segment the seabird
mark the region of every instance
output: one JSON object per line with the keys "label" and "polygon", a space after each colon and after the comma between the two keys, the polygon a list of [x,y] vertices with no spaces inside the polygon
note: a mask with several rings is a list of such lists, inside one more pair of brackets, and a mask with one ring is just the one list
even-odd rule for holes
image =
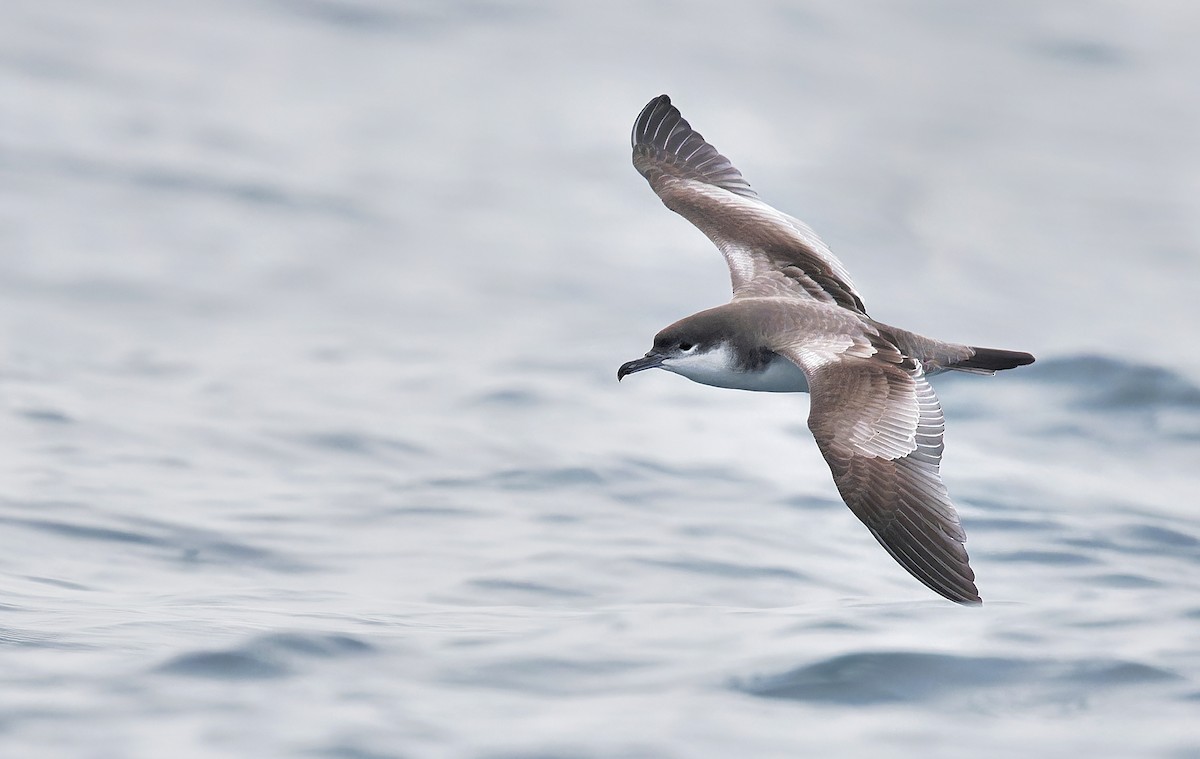
{"label": "seabird", "polygon": [[648,354],[619,367],[617,377],[656,367],[710,386],[768,392],[810,392],[809,425],[843,500],[889,554],[914,577],[945,598],[961,604],[981,604],[965,547],[965,533],[940,475],[944,421],[939,402],[926,377],[948,369],[984,375],[1034,362],[1032,354],[948,343],[881,323],[870,317],[844,266],[806,224],[764,203],[730,161],[694,131],[665,94],[643,108],[632,130],[633,163],[665,205],[698,227],[720,250],[730,270],[733,293],[731,302],[689,316],[659,331]]}

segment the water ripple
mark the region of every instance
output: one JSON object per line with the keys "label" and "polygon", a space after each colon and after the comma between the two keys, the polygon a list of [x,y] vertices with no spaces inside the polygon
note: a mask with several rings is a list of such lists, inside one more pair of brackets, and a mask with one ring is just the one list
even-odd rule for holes
{"label": "water ripple", "polygon": [[476,589],[491,593],[529,595],[552,599],[579,598],[589,595],[579,591],[537,582],[510,580],[495,578],[485,578],[470,580],[467,584]]}
{"label": "water ripple", "polygon": [[1080,686],[1087,686],[1090,692],[1124,686],[1179,681],[1180,677],[1174,673],[1138,662],[1104,659],[1058,661],[995,657],[961,656],[903,651],[851,653],[837,656],[776,675],[760,677],[746,683],[735,683],[734,688],[759,697],[844,705],[863,705],[914,702],[958,702],[965,697],[1000,687],[1028,690],[1032,701],[1038,701],[1057,692],[1078,692]]}
{"label": "water ripple", "polygon": [[1200,388],[1173,370],[1164,367],[1121,360],[1105,356],[1085,355],[1070,358],[1052,359],[1037,364],[1035,369],[1028,372],[1027,380],[1072,386],[1073,391],[1071,404],[1078,408],[1140,410],[1156,407],[1175,407],[1200,409]]}
{"label": "water ripple", "polygon": [[312,570],[311,566],[271,550],[239,540],[234,540],[214,531],[144,519],[131,520],[136,526],[118,527],[84,524],[77,518],[71,521],[43,518],[0,516],[0,523],[73,540],[145,547],[168,552],[169,556],[191,563],[250,565],[281,572],[300,572]]}
{"label": "water ripple", "polygon": [[15,413],[31,421],[42,423],[63,425],[73,423],[75,420],[69,415],[56,409],[40,408],[22,410]]}
{"label": "water ripple", "polygon": [[447,676],[452,682],[495,688],[541,693],[562,694],[594,690],[610,690],[613,686],[613,681],[642,671],[648,666],[645,662],[623,659],[600,659],[592,660],[550,656],[523,656],[485,664],[467,671],[457,671]]}
{"label": "water ripple", "polygon": [[430,484],[436,487],[481,487],[486,489],[497,488],[504,490],[523,491],[534,491],[547,490],[565,487],[594,487],[604,484],[604,478],[593,469],[580,467],[562,467],[555,468],[517,469],[501,471],[477,477],[445,478],[434,480]]}
{"label": "water ripple", "polygon": [[159,672],[185,676],[216,679],[243,680],[269,679],[287,676],[305,660],[338,658],[364,654],[374,650],[372,646],[356,638],[341,634],[301,633],[276,633],[258,637],[241,646],[228,649],[191,652],[179,655],[156,668]]}
{"label": "water ripple", "polygon": [[315,213],[353,221],[371,221],[375,216],[351,198],[295,188],[256,179],[217,174],[164,164],[147,164],[117,163],[82,155],[66,153],[26,151],[20,154],[6,156],[6,164],[11,167],[56,174],[71,180],[86,181],[117,185],[148,193],[171,193],[181,196],[208,197],[238,204],[291,212]]}
{"label": "water ripple", "polygon": [[769,577],[794,581],[802,581],[810,579],[804,575],[786,567],[739,564],[702,558],[662,559],[641,558],[634,560],[639,564],[676,570],[683,572],[737,579],[745,579]]}
{"label": "water ripple", "polygon": [[324,450],[353,455],[377,457],[392,454],[426,454],[426,450],[420,446],[399,438],[374,435],[351,431],[324,431],[300,435],[296,438],[301,444]]}

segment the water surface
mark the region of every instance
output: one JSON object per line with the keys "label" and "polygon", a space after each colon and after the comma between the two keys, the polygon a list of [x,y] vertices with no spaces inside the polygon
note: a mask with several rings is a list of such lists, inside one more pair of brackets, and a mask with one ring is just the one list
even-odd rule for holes
{"label": "water surface", "polygon": [[[63,1],[15,4],[0,36],[0,312],[0,752],[7,756],[629,757],[960,756],[1200,756],[1200,691],[1200,353],[1194,350],[1200,276],[1200,101],[1194,96],[1199,12],[1186,3],[1014,2],[988,8],[941,2],[674,4],[405,3],[313,0],[179,4]],[[966,610],[940,600],[896,567],[840,502],[805,425],[806,398],[712,390],[657,372],[615,383],[616,366],[643,353],[659,327],[728,298],[724,264],[699,233],[665,210],[629,165],[627,132],[642,104],[665,91],[767,199],[809,222],[843,259],[876,318],[943,338],[1035,352],[1038,364],[993,378],[947,377],[936,383],[949,421],[944,476],[960,507],[985,607]]]}

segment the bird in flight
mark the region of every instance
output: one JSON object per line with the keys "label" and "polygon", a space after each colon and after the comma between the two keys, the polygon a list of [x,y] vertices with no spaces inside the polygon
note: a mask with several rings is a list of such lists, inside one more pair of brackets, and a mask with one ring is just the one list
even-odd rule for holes
{"label": "bird in flight", "polygon": [[659,331],[648,354],[619,367],[617,378],[656,367],[710,386],[769,392],[810,392],[811,402],[808,424],[844,501],[888,553],[915,578],[946,599],[963,604],[981,604],[965,547],[965,534],[940,474],[944,421],[939,402],[926,377],[946,370],[988,374],[1034,362],[1028,353],[948,343],[878,322],[870,317],[844,266],[807,225],[763,202],[734,165],[690,126],[665,94],[645,105],[632,131],[633,163],[665,205],[700,229],[721,251],[731,272],[732,301],[687,317]]}

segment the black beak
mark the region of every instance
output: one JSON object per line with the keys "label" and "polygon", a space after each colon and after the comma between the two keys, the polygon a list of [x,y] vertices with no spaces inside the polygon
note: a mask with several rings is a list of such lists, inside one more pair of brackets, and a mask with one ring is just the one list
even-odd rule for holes
{"label": "black beak", "polygon": [[625,363],[617,370],[617,377],[619,382],[625,376],[633,373],[661,366],[665,358],[665,355],[651,351],[642,358]]}

